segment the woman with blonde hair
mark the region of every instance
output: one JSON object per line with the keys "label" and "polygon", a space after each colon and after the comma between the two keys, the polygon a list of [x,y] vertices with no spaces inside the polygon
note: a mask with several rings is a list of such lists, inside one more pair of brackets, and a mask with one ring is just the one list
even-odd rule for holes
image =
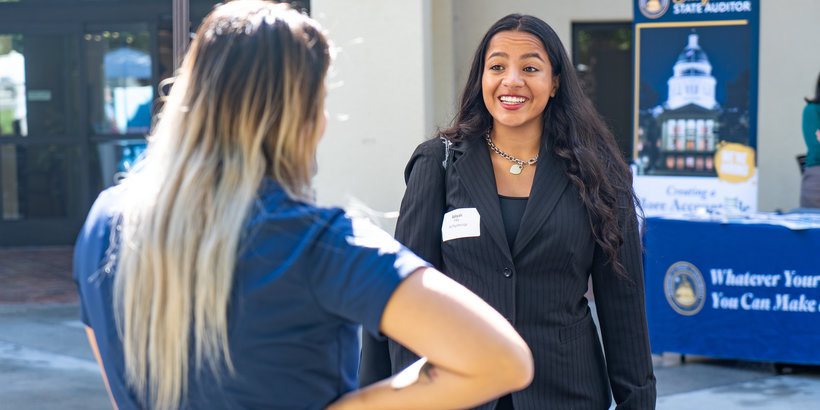
{"label": "woman with blonde hair", "polygon": [[[329,45],[315,22],[285,6],[259,0],[238,0],[217,7],[203,22],[182,65],[141,163],[117,186],[102,192],[93,206],[75,247],[74,272],[81,298],[82,318],[116,408],[329,408],[334,409],[445,408],[468,407],[526,386],[532,378],[532,357],[525,343],[504,318],[473,294],[446,277],[373,225],[348,218],[341,210],[316,207],[311,201],[310,180],[314,171],[315,148],[324,130],[324,79],[329,63]],[[424,357],[399,375],[356,391],[359,322],[370,334],[390,336]]]}

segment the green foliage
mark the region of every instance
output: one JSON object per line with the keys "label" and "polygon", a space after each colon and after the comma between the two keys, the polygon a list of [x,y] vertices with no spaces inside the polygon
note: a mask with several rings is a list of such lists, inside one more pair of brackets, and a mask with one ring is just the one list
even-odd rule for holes
{"label": "green foliage", "polygon": [[12,134],[13,130],[12,124],[14,119],[14,110],[10,108],[8,109],[0,109],[0,135]]}

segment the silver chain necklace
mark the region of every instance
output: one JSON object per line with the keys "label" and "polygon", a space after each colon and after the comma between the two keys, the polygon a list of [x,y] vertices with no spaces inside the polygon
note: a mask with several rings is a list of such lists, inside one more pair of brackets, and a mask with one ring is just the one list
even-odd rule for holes
{"label": "silver chain necklace", "polygon": [[489,132],[485,136],[486,141],[491,150],[502,157],[514,163],[510,168],[509,172],[514,175],[519,175],[522,171],[525,165],[535,165],[538,159],[538,155],[531,159],[527,161],[522,160],[512,156],[504,152],[497,147],[492,141]]}

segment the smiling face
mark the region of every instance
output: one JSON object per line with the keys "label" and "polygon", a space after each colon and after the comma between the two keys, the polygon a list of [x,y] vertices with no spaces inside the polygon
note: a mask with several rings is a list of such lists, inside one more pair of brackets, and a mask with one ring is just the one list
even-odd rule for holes
{"label": "smiling face", "polygon": [[493,36],[486,52],[482,77],[482,88],[484,103],[493,118],[493,127],[497,130],[504,128],[519,130],[530,130],[541,133],[543,112],[550,97],[554,96],[558,86],[558,78],[552,75],[552,67],[543,45],[537,37],[526,32],[510,31],[502,31]]}

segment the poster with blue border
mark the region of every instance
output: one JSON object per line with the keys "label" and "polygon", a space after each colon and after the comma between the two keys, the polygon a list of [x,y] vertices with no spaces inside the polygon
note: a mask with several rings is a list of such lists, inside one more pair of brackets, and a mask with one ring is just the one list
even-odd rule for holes
{"label": "poster with blue border", "polygon": [[757,211],[757,117],[759,18],[759,0],[636,0],[634,4],[634,61],[633,164],[635,188],[647,215],[710,212],[736,213]]}

